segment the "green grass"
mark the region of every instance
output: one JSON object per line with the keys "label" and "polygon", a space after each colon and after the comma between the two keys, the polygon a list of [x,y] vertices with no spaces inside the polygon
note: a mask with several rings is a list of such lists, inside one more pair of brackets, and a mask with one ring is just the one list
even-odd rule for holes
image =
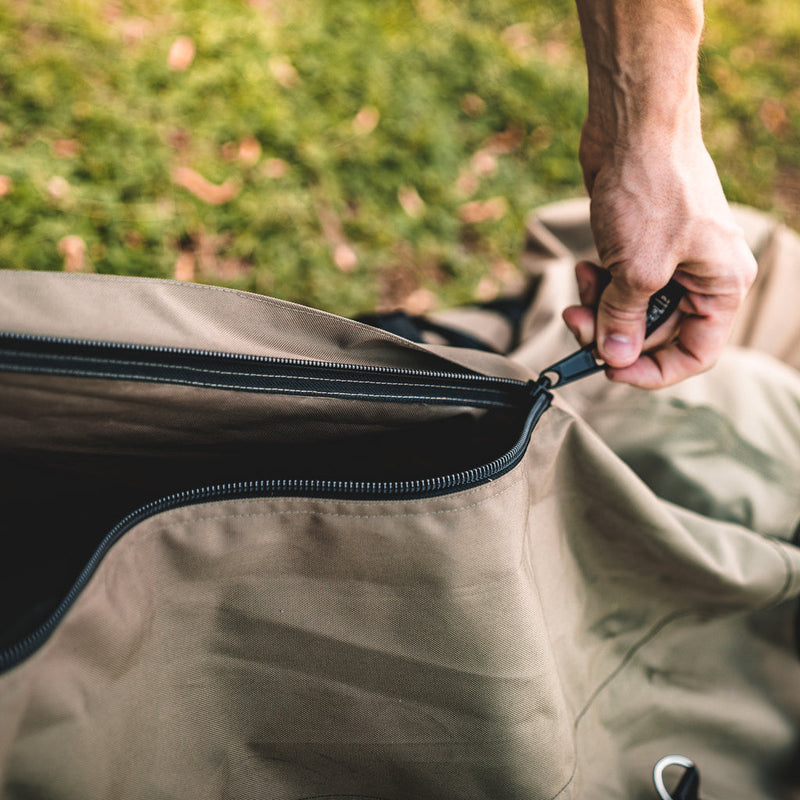
{"label": "green grass", "polygon": [[[404,303],[419,309],[485,298],[514,285],[525,215],[538,204],[583,192],[576,148],[585,107],[585,74],[576,16],[571,0],[489,0],[453,3],[448,0],[337,0],[180,1],[0,0],[0,267],[56,270],[68,267],[111,273],[187,278],[257,291],[346,314]],[[800,220],[799,63],[800,15],[794,0],[712,0],[702,64],[706,138],[731,199],[769,209],[794,225]],[[184,69],[171,68],[168,55],[179,36],[194,44],[193,58]],[[195,172],[215,186],[191,184]]]}

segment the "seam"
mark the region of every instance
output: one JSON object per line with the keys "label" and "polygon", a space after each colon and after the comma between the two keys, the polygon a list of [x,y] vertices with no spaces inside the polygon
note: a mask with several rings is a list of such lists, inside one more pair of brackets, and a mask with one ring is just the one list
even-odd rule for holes
{"label": "seam", "polygon": [[[306,389],[290,389],[267,387],[255,387],[251,385],[235,384],[223,384],[186,378],[130,374],[115,374],[115,379],[178,385],[187,385],[220,390],[236,390],[257,393],[293,395],[326,396],[337,398],[395,401],[442,402],[457,405],[469,404],[468,400],[461,396],[447,395],[415,395],[368,393],[359,391],[347,392],[334,392]],[[28,374],[40,374],[44,371],[48,374],[85,378],[106,378],[105,374],[88,370],[75,370],[52,368],[42,370],[7,365],[0,370]],[[502,408],[510,407],[508,403],[481,398],[480,405]]]}
{"label": "seam", "polygon": [[[127,361],[111,358],[99,358],[87,356],[79,356],[75,359],[84,362],[112,365],[118,365],[124,367],[149,367],[158,369],[182,371],[220,375],[231,375],[245,377],[272,378],[284,379],[288,376],[267,372],[251,372],[240,370],[226,370],[186,365],[178,365],[144,361]],[[378,382],[385,379],[380,376],[370,379],[345,378],[336,376],[323,378],[327,381],[338,383],[368,384]],[[416,382],[408,381],[386,381],[392,386],[433,386],[434,384],[420,380]],[[470,385],[464,388],[472,392],[491,394],[502,394],[501,390],[488,387],[474,387]],[[7,356],[24,358],[31,355],[22,351],[6,350],[2,353]],[[320,377],[293,375],[288,378],[294,380],[320,380]],[[323,368],[311,362],[309,366],[313,369]],[[16,365],[11,364],[7,368],[17,370]],[[68,368],[54,368],[63,371]],[[20,369],[29,369],[27,366]]]}
{"label": "seam", "polygon": [[[524,474],[507,487],[493,494],[469,504],[456,506],[452,508],[433,510],[422,510],[412,513],[401,513],[355,514],[323,511],[310,509],[292,510],[278,510],[274,511],[244,514],[225,514],[196,517],[178,524],[196,523],[215,520],[230,519],[265,518],[280,516],[301,516],[305,515],[336,518],[363,519],[408,518],[446,514],[463,511],[477,507],[505,494],[513,489],[524,480]],[[267,498],[295,503],[300,502],[307,502],[314,498]],[[398,502],[408,503],[409,499],[404,499]]]}
{"label": "seam", "polygon": [[390,344],[400,345],[405,349],[424,354],[449,364],[458,363],[436,354],[428,349],[402,337],[356,321],[320,310],[272,297],[221,286],[180,281],[164,278],[145,278],[126,276],[114,276],[111,281],[108,275],[67,273],[76,283],[84,280],[108,284],[119,282],[142,285],[143,279],[152,285],[168,285],[191,291],[218,292],[230,295],[239,302],[253,302],[266,307],[278,308],[293,314],[298,313],[319,320],[333,320],[353,331],[368,331],[377,335],[372,338],[378,338]]}
{"label": "seam", "polygon": [[761,608],[766,609],[780,604],[786,600],[788,596],[795,577],[795,571],[791,561],[786,553],[784,548],[786,544],[791,544],[783,540],[777,539],[774,537],[764,537],[772,546],[783,563],[785,570],[784,585],[779,589],[774,598],[766,602]]}
{"label": "seam", "polygon": [[[581,722],[591,707],[601,694],[628,665],[642,648],[653,641],[666,628],[675,621],[681,618],[696,615],[697,610],[684,610],[671,613],[654,624],[652,628],[641,638],[631,646],[614,669],[600,683],[592,692],[583,707],[578,713],[573,722],[573,733],[576,735]],[[575,760],[571,774],[565,783],[549,800],[555,800],[563,794],[569,787],[577,774],[578,760],[578,742],[576,737],[575,746]]]}

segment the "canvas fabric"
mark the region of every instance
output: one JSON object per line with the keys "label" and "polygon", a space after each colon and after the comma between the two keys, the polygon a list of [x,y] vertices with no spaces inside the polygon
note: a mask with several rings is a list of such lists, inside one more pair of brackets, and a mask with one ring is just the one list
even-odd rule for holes
{"label": "canvas fabric", "polygon": [[[754,211],[737,211],[759,262],[759,276],[729,348],[715,369],[670,389],[646,393],[593,377],[560,389],[537,424],[523,461],[498,479],[465,491],[396,500],[271,497],[196,503],[154,514],[133,527],[108,551],[64,618],[41,647],[0,676],[0,796],[7,798],[173,798],[561,800],[653,800],[652,766],[664,755],[679,752],[699,764],[702,800],[793,798],[800,794],[800,667],[797,644],[800,400],[800,318],[794,312],[800,292],[800,243],[794,234]],[[154,451],[190,471],[232,441],[269,451],[274,444],[307,449],[367,432],[399,431],[384,458],[426,461],[457,444],[446,432],[456,409],[445,406],[258,396],[218,389],[5,373],[0,376],[0,445],[6,459],[31,450],[47,454],[23,509],[5,492],[4,570],[32,575],[51,548],[67,557],[81,536],[81,509],[103,501],[93,487],[114,472]],[[0,272],[0,331],[442,371],[464,368],[526,380],[576,347],[560,321],[560,310],[574,300],[572,265],[591,251],[587,203],[577,201],[544,208],[530,219],[523,263],[537,289],[517,336],[494,311],[475,309],[438,314],[436,319],[486,337],[503,355],[410,342],[354,322],[264,297],[173,282],[68,274]],[[100,468],[63,490],[57,478],[73,462],[100,453]],[[21,544],[28,545],[27,563],[12,561]],[[346,444],[341,453],[343,473],[352,467]]]}

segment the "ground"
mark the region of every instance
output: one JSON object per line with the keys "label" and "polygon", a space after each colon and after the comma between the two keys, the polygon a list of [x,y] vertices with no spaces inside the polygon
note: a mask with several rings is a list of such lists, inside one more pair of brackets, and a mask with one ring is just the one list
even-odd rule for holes
{"label": "ground", "polygon": [[[587,93],[581,45],[573,0],[414,0],[237,0],[118,0],[0,0],[0,268],[84,270],[204,281],[270,294],[347,315],[377,307],[422,311],[513,291],[521,279],[517,264],[526,215],[538,204],[583,193],[576,151]],[[709,0],[701,69],[705,136],[730,199],[768,209],[792,225],[800,225],[800,60],[800,6],[793,0]]]}

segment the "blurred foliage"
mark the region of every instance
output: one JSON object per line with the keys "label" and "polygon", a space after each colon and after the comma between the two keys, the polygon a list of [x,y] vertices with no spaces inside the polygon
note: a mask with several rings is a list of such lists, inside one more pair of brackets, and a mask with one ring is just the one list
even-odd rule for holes
{"label": "blurred foliage", "polygon": [[[583,191],[576,151],[586,92],[581,43],[572,0],[468,0],[388,0],[379,4],[362,0],[127,0],[0,0],[0,267],[79,270],[193,279],[262,292],[345,314],[402,304],[414,310],[490,297],[515,286],[525,215],[536,205]],[[712,0],[702,63],[706,138],[731,199],[771,209],[796,223],[800,188],[800,155],[795,143],[800,117],[798,44],[800,13],[793,0]]]}

